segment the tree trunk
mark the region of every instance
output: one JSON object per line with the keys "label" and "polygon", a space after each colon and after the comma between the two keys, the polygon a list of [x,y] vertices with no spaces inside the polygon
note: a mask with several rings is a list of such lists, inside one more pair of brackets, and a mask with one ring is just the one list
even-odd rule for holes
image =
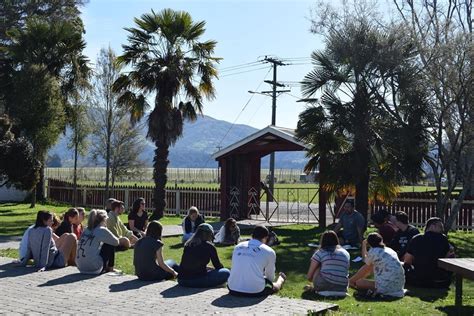
{"label": "tree trunk", "polygon": [[37,183],[35,192],[37,201],[41,202],[45,200],[44,192],[45,174],[45,163],[44,158],[41,162],[40,174],[40,178],[38,183]]}
{"label": "tree trunk", "polygon": [[78,146],[77,141],[74,145],[74,160],[73,179],[73,206],[77,206],[77,169],[78,151]]}
{"label": "tree trunk", "polygon": [[105,198],[106,200],[111,197],[110,194],[109,184],[110,174],[110,169],[111,151],[111,147],[112,125],[112,110],[109,110],[107,121],[107,125],[106,146],[106,165],[105,194]]}
{"label": "tree trunk", "polygon": [[36,186],[35,186],[32,191],[31,194],[31,201],[30,208],[34,208],[36,205]]}
{"label": "tree trunk", "polygon": [[165,191],[167,180],[167,167],[169,163],[168,157],[169,153],[169,148],[166,144],[162,144],[160,141],[156,141],[155,144],[156,145],[154,161],[153,166],[154,167],[153,174],[153,178],[155,183],[154,194],[154,210],[149,220],[158,220],[163,217],[166,204],[166,189]]}

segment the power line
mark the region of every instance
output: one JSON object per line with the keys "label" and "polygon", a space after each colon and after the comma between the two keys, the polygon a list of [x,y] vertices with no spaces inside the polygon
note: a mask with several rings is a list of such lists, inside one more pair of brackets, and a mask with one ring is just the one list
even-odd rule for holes
{"label": "power line", "polygon": [[256,62],[251,62],[238,65],[225,67],[217,69],[220,71],[228,71],[241,68],[254,66],[257,65],[262,64],[262,62],[260,61],[254,61]]}
{"label": "power line", "polygon": [[233,73],[229,74],[223,74],[225,75],[218,77],[221,78],[222,78],[235,75],[251,72],[252,72],[264,69],[268,69],[268,66],[264,66],[266,67],[262,67],[254,69],[243,71]]}

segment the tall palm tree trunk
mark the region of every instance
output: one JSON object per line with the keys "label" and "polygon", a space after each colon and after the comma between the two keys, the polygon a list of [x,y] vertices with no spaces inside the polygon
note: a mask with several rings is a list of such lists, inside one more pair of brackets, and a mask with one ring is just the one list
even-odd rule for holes
{"label": "tall palm tree trunk", "polygon": [[166,204],[166,189],[165,191],[167,180],[167,167],[169,163],[168,157],[169,153],[169,146],[159,141],[156,141],[155,144],[156,145],[154,161],[153,165],[154,169],[153,174],[153,178],[155,183],[154,194],[154,210],[149,220],[158,220],[163,217]]}

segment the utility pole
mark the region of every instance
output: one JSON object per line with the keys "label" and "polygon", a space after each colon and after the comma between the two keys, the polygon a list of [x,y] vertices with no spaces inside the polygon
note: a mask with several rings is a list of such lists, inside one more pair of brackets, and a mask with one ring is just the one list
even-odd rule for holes
{"label": "utility pole", "polygon": [[[284,85],[277,82],[277,67],[286,65],[279,60],[275,58],[269,57],[266,56],[264,60],[265,62],[273,64],[273,81],[264,81],[272,86],[272,114],[271,125],[274,126],[276,125],[276,109],[277,93],[290,92],[290,90],[285,90],[277,91],[277,87],[284,87]],[[275,154],[273,151],[270,156],[270,169],[269,190],[272,194],[266,198],[269,202],[273,201],[274,186],[275,166]]]}

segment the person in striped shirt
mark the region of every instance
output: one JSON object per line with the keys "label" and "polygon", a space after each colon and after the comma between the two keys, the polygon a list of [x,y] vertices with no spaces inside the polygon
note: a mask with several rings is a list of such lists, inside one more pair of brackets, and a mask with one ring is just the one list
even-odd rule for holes
{"label": "person in striped shirt", "polygon": [[350,261],[350,256],[348,252],[339,245],[339,240],[337,234],[331,230],[322,234],[320,244],[320,249],[317,250],[312,257],[307,276],[308,281],[312,282],[316,292],[328,291],[341,292],[347,292]]}

